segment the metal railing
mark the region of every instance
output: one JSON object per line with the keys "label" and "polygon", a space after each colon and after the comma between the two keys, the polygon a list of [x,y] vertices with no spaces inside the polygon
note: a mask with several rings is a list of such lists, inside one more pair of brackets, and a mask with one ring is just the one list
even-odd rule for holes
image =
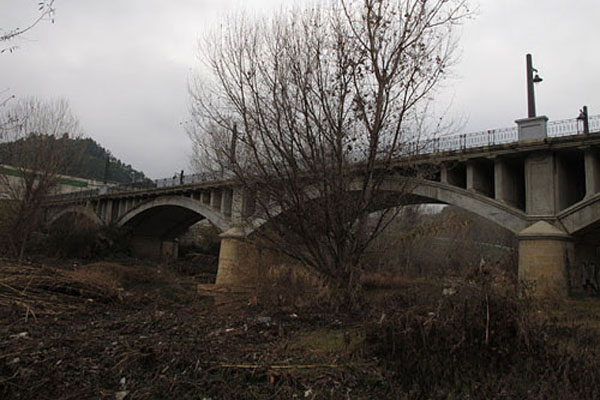
{"label": "metal railing", "polygon": [[206,172],[190,175],[176,175],[171,178],[166,178],[153,180],[155,187],[160,188],[183,185],[195,184],[200,183],[214,181],[218,180],[223,179],[223,174],[218,172]]}
{"label": "metal railing", "polygon": [[[518,141],[518,127],[501,128],[428,139],[408,143],[403,154],[408,155],[422,155],[504,144]],[[138,185],[121,185],[57,195],[48,197],[48,201],[73,201],[86,199],[100,195],[147,190],[151,188],[165,188],[196,184],[221,180],[229,178],[226,173],[218,172],[205,172],[191,175],[176,175],[171,178],[164,178],[155,180],[149,185],[142,186]],[[547,137],[559,137],[583,134],[583,124],[577,119],[564,119],[566,120],[548,121],[547,126]],[[600,115],[596,115],[589,118],[589,132],[600,132]]]}
{"label": "metal railing", "polygon": [[[549,137],[558,137],[576,135],[583,133],[583,129],[582,122],[577,119],[567,119],[565,120],[549,121],[547,125],[547,133]],[[590,132],[596,132],[600,131],[600,115],[596,115],[589,118],[589,126]]]}

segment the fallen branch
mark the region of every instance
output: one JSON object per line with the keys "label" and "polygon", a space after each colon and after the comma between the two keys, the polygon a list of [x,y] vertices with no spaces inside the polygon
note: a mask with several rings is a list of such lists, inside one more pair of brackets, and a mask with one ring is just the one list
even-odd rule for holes
{"label": "fallen branch", "polygon": [[255,370],[259,369],[272,370],[282,370],[305,369],[332,369],[352,367],[360,367],[373,366],[370,364],[362,363],[364,364],[319,364],[297,365],[266,365],[244,364],[219,364],[219,368],[234,369],[242,369]]}

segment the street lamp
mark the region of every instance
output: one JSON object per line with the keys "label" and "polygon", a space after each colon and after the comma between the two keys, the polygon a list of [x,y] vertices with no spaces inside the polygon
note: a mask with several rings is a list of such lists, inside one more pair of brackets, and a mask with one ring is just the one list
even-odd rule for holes
{"label": "street lamp", "polygon": [[[528,105],[528,118],[532,118],[536,117],[535,95],[534,90],[534,84],[544,81],[537,73],[539,71],[533,67],[532,57],[531,53],[526,55],[527,83]],[[534,77],[534,72],[536,73]]]}

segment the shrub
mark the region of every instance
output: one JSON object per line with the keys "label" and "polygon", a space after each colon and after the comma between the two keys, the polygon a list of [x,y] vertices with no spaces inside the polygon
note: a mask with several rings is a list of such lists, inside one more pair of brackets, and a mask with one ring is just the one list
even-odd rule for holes
{"label": "shrub", "polygon": [[[378,307],[367,321],[365,343],[366,351],[379,360],[386,380],[390,385],[390,397],[483,399],[504,398],[556,398],[569,399],[598,398],[600,377],[596,355],[583,352],[567,352],[553,339],[561,335],[540,310],[537,303],[529,297],[516,298],[514,291],[504,290],[493,283],[492,275],[484,271],[472,277],[471,282],[456,285],[450,295],[442,295],[441,286],[437,296],[421,297],[417,294],[393,297]],[[569,334],[580,338],[580,329],[573,327]]]}
{"label": "shrub", "polygon": [[64,258],[74,258],[88,260],[106,258],[104,257],[119,255],[128,255],[130,247],[130,231],[124,228],[113,225],[109,226],[98,226],[85,218],[79,218],[72,216],[59,220],[50,228],[46,241],[45,252],[49,255]]}

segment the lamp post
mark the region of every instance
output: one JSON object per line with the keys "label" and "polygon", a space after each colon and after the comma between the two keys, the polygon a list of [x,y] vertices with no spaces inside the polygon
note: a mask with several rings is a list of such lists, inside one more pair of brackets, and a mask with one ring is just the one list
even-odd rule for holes
{"label": "lamp post", "polygon": [[[542,82],[543,79],[537,74],[538,70],[533,67],[532,55],[527,53],[526,58],[527,87],[528,103],[528,118],[532,118],[536,117],[535,95],[534,88],[534,84],[537,83]],[[536,73],[534,77],[534,72]]]}

